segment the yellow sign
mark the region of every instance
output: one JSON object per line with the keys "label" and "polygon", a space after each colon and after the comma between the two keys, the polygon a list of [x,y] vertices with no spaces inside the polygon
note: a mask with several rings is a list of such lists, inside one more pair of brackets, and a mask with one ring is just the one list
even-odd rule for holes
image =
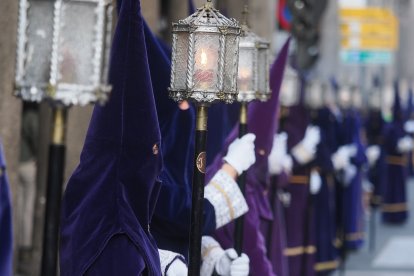
{"label": "yellow sign", "polygon": [[392,10],[378,7],[367,7],[365,8],[348,8],[340,9],[340,21],[341,45],[343,49],[374,50],[395,50],[398,48],[399,34],[399,22]]}

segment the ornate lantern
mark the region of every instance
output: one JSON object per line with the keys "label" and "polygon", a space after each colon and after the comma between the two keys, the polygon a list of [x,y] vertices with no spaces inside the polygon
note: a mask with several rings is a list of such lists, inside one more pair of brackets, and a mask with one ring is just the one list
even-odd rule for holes
{"label": "ornate lantern", "polygon": [[15,94],[24,100],[41,102],[44,98],[67,106],[72,105],[83,105],[100,100],[105,100],[111,89],[106,83],[108,56],[112,25],[112,5],[105,0],[78,0],[70,1],[58,0],[54,1],[44,0],[20,0],[17,57],[15,88]]}
{"label": "ornate lantern", "polygon": [[201,241],[204,192],[204,184],[206,160],[206,145],[208,110],[208,105],[214,102],[219,101],[230,103],[237,99],[237,81],[239,46],[240,28],[236,20],[227,18],[212,6],[211,0],[207,0],[204,6],[187,18],[173,24],[172,58],[171,81],[169,92],[171,98],[177,101],[189,100],[197,103],[197,117],[195,143],[195,157],[192,190],[192,210],[191,214],[189,275],[199,275],[201,259]]}
{"label": "ornate lantern", "polygon": [[177,101],[188,100],[203,104],[210,103],[217,101],[222,101],[229,103],[233,102],[237,96],[237,78],[240,28],[236,20],[227,18],[221,14],[212,5],[211,0],[208,0],[204,7],[199,9],[193,14],[185,19],[173,24],[172,60],[171,83],[169,90],[170,92],[170,97]]}
{"label": "ornate lantern", "polygon": [[63,178],[65,154],[65,131],[67,106],[76,105],[84,105],[98,101],[102,102],[106,100],[111,89],[107,82],[107,73],[112,26],[112,4],[107,0],[20,0],[15,85],[15,94],[24,100],[37,102],[47,100],[53,103],[53,137],[49,148],[48,175],[46,196],[45,221],[41,270],[41,275],[57,275],[58,232],[60,219],[60,207],[63,184]]}
{"label": "ornate lantern", "polygon": [[281,87],[280,94],[280,98],[281,106],[284,107],[290,107],[295,105],[298,104],[300,96],[300,88],[299,86],[300,82],[299,78],[297,74],[291,67],[287,67],[285,71]]}

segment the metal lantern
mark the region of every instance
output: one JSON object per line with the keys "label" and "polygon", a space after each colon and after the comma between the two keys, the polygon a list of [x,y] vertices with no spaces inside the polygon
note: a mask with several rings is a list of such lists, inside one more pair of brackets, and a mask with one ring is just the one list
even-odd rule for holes
{"label": "metal lantern", "polygon": [[236,20],[227,18],[212,6],[211,0],[208,0],[204,7],[200,8],[193,14],[185,19],[173,24],[172,61],[171,84],[169,89],[170,93],[170,97],[177,101],[190,100],[200,103],[211,103],[215,101],[223,101],[227,103],[233,102],[237,97],[237,78],[240,28]]}
{"label": "metal lantern", "polygon": [[66,148],[65,143],[65,131],[67,107],[74,105],[84,105],[98,101],[105,102],[111,89],[107,82],[107,75],[112,26],[112,4],[106,0],[20,0],[15,85],[15,94],[24,100],[38,102],[47,100],[53,103],[53,137],[49,146],[48,172],[44,229],[42,254],[41,275],[50,276],[58,274],[57,265],[61,196],[62,197],[64,164]]}
{"label": "metal lantern", "polygon": [[173,24],[172,58],[171,81],[169,92],[171,98],[177,101],[189,100],[197,103],[197,110],[195,144],[194,169],[192,183],[192,202],[189,257],[189,275],[199,275],[201,259],[201,239],[203,218],[204,185],[206,161],[206,146],[208,111],[208,105],[214,102],[219,101],[230,103],[237,99],[237,81],[239,46],[240,28],[236,20],[227,18],[218,12],[212,5],[211,0],[207,0],[204,6],[187,18]]}
{"label": "metal lantern", "polygon": [[270,43],[259,37],[249,29],[246,21],[241,25],[242,31],[239,46],[239,58],[238,81],[238,86],[239,90],[238,99],[239,102],[248,102],[255,100],[267,101],[271,95],[271,91],[269,85],[269,71],[270,67],[269,60],[269,53]]}
{"label": "metal lantern", "polygon": [[105,100],[111,89],[106,80],[112,24],[112,4],[105,0],[74,0],[70,1],[58,0],[54,1],[46,0],[20,0],[17,57],[15,88],[15,94],[25,100],[39,102],[46,99],[61,103],[66,106],[73,105],[83,105],[94,102]]}
{"label": "metal lantern", "polygon": [[300,95],[300,86],[299,88],[300,81],[297,74],[291,67],[287,67],[285,71],[281,87],[280,94],[280,101],[282,106],[288,107],[296,105],[299,101]]}

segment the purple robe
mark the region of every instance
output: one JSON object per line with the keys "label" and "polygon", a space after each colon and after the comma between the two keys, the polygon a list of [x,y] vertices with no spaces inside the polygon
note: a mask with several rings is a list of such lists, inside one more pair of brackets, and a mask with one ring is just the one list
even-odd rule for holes
{"label": "purple robe", "polygon": [[344,241],[345,250],[355,250],[361,248],[364,238],[364,226],[363,222],[364,218],[364,214],[362,198],[362,176],[363,178],[362,167],[367,163],[367,159],[365,155],[365,147],[362,145],[360,137],[361,127],[359,116],[357,112],[353,109],[345,111],[344,118],[341,124],[342,135],[340,136],[342,144],[351,144],[355,146],[357,150],[356,155],[351,158],[351,164],[355,166],[357,171],[355,175],[346,187],[341,182],[338,187],[338,215],[340,230],[343,235]]}
{"label": "purple robe", "polygon": [[119,15],[112,46],[109,79],[113,87],[112,95],[105,106],[95,106],[78,166],[68,182],[63,201],[61,223],[60,270],[62,276],[95,275],[161,275],[159,255],[156,244],[150,232],[150,225],[160,186],[158,179],[162,165],[162,157],[160,153],[160,133],[150,78],[144,37],[140,1],[136,0],[124,0],[118,3]]}
{"label": "purple robe", "polygon": [[[277,129],[278,96],[288,53],[289,39],[284,46],[272,67],[270,75],[270,86],[272,89],[272,95],[270,100],[266,102],[254,102],[249,104],[248,115],[248,132],[256,134],[255,146],[256,154],[256,163],[247,171],[246,180],[246,190],[245,197],[249,207],[249,211],[244,216],[244,228],[243,251],[249,256],[251,269],[249,274],[258,276],[267,275],[276,275],[272,268],[272,264],[267,256],[266,242],[260,227],[260,223],[262,219],[273,220],[273,216],[266,191],[269,187],[270,178],[268,172],[268,156],[272,148],[273,142],[273,137]],[[206,178],[207,183],[221,167],[223,163],[222,159],[225,155],[230,144],[238,135],[238,123],[227,138],[222,152],[217,156],[212,164],[208,168]],[[230,223],[225,226],[217,230],[214,236],[221,246],[226,249],[234,247],[234,223]]]}
{"label": "purple robe", "polygon": [[[300,165],[293,157],[294,163],[288,186],[286,190],[291,196],[290,204],[285,209],[285,213],[287,240],[287,247],[284,253],[288,257],[289,265],[289,271],[291,276],[299,276],[314,275],[315,253],[316,251],[314,234],[313,203],[309,190],[309,181],[311,164]],[[287,143],[289,152],[304,138],[307,127],[310,122],[309,114],[303,103],[305,85],[305,80],[301,78],[300,95],[301,95],[299,103],[289,108],[288,114],[284,121],[283,130],[287,133],[288,137]]]}
{"label": "purple robe", "polygon": [[274,272],[279,276],[289,276],[288,258],[284,254],[284,249],[287,247],[286,242],[286,233],[284,211],[284,207],[282,202],[280,199],[280,194],[284,188],[286,188],[288,184],[288,175],[282,173],[279,175],[272,177],[271,181],[271,185],[269,189],[265,191],[268,195],[273,215],[273,220],[261,219],[261,230],[266,240],[267,248],[267,255],[271,263],[272,263]]}
{"label": "purple robe", "polygon": [[338,267],[339,263],[338,258],[337,249],[335,245],[337,241],[336,212],[336,190],[334,176],[334,168],[331,159],[332,154],[338,149],[338,130],[339,126],[336,118],[329,108],[325,107],[315,112],[314,123],[320,128],[321,134],[321,141],[318,146],[316,156],[314,163],[315,168],[319,172],[322,182],[320,191],[314,196],[316,245],[317,248],[315,270],[318,275],[327,275]]}
{"label": "purple robe", "polygon": [[381,151],[378,159],[373,166],[369,168],[368,175],[368,180],[372,183],[373,187],[373,192],[371,199],[370,204],[372,208],[376,208],[380,206],[383,200],[382,196],[386,181],[386,171],[385,156],[383,148],[384,138],[384,131],[386,124],[382,116],[382,112],[379,110],[371,110],[368,114],[365,125],[365,129],[368,142],[368,145],[378,145]]}
{"label": "purple robe", "polygon": [[13,275],[13,268],[12,264],[13,258],[13,238],[12,219],[11,202],[11,198],[7,176],[6,171],[6,164],[4,156],[3,148],[0,139],[0,275],[9,276]]}
{"label": "purple robe", "polygon": [[404,123],[404,116],[400,104],[398,86],[396,83],[395,88],[395,96],[393,110],[393,121],[386,127],[385,132],[384,150],[386,155],[385,160],[387,168],[387,175],[384,189],[382,210],[383,214],[383,221],[390,223],[404,223],[408,216],[408,210],[406,194],[407,166],[407,154],[400,153],[397,148],[399,139],[403,138],[406,134],[403,127]]}

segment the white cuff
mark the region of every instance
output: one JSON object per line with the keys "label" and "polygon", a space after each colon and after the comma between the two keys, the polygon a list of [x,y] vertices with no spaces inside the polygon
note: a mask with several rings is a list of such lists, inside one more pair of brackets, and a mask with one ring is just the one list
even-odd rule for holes
{"label": "white cuff", "polygon": [[178,259],[184,262],[185,264],[185,258],[181,255],[177,253],[170,251],[166,250],[158,249],[160,260],[162,276],[165,276],[167,271],[169,267],[174,261]]}
{"label": "white cuff", "polygon": [[247,203],[236,182],[224,171],[220,170],[215,174],[213,178],[205,188],[205,197],[213,206],[215,211],[216,223],[216,229],[217,229],[248,212],[248,208]]}
{"label": "white cuff", "polygon": [[315,153],[306,148],[302,143],[297,144],[292,150],[292,154],[293,156],[299,164],[303,165],[308,163],[314,159],[314,157]]}
{"label": "white cuff", "polygon": [[202,259],[201,271],[200,272],[201,276],[210,276],[213,274],[217,261],[223,256],[224,252],[219,243],[213,238],[209,236],[203,236],[202,239],[201,253]]}

